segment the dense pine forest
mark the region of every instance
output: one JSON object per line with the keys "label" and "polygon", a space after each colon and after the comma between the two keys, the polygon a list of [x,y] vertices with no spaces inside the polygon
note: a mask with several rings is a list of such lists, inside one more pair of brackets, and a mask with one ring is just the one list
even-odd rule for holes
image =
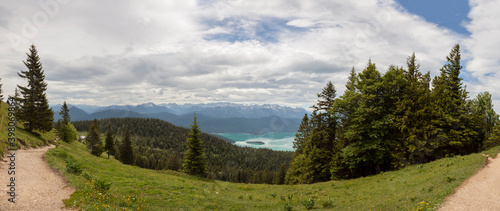
{"label": "dense pine forest", "polygon": [[[203,132],[200,137],[203,141],[206,155],[207,169],[207,178],[233,182],[250,183],[282,184],[284,181],[286,170],[290,162],[293,152],[275,151],[268,149],[259,149],[237,146],[212,135]],[[114,118],[99,120],[98,123],[105,133],[110,129],[115,135],[116,148],[122,145],[122,141],[126,130],[130,129],[131,139],[133,144],[134,164],[140,167],[159,170],[172,170],[177,171],[181,170],[183,157],[186,150],[186,141],[189,131],[187,128],[179,127],[167,122],[156,119],[132,118]],[[87,131],[94,121],[77,121],[72,123],[78,131]],[[116,150],[119,158],[119,150]]]}
{"label": "dense pine forest", "polygon": [[335,87],[329,82],[318,96],[318,102],[312,115],[305,115],[301,124],[294,143],[295,151],[291,165],[287,173],[286,182],[290,184],[319,182],[334,179],[347,179],[377,174],[383,171],[396,170],[408,165],[419,164],[450,156],[470,154],[499,144],[500,138],[500,127],[498,123],[498,116],[493,109],[491,95],[487,92],[481,93],[474,99],[470,99],[460,77],[461,67],[460,46],[457,44],[446,58],[446,62],[436,77],[431,81],[430,73],[423,74],[420,70],[414,54],[409,57],[405,68],[392,66],[383,74],[378,71],[375,64],[369,61],[365,69],[359,73],[352,70],[343,95],[337,98]]}

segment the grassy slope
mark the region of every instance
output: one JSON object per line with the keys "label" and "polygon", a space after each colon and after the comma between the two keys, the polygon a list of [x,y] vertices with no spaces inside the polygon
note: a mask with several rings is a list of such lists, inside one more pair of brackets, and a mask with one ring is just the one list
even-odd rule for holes
{"label": "grassy slope", "polygon": [[[160,172],[121,164],[113,158],[109,160],[104,156],[98,157],[90,155],[83,144],[76,142],[70,144],[62,143],[55,149],[50,150],[47,154],[46,158],[50,165],[55,167],[62,171],[77,190],[65,204],[72,206],[79,206],[86,210],[134,210],[138,209],[151,210],[255,210],[283,210],[286,204],[292,205],[294,210],[305,210],[302,202],[312,198],[316,201],[315,209],[322,209],[328,206],[328,201],[337,210],[423,210],[438,207],[445,197],[451,193],[459,184],[472,175],[485,164],[485,157],[480,154],[448,158],[422,165],[411,166],[399,171],[389,172],[369,177],[343,181],[333,181],[308,185],[265,185],[243,184],[204,180],[199,179],[176,172]],[[68,158],[82,164],[83,172],[88,174],[95,178],[105,179],[112,182],[111,188],[106,195],[100,195],[92,189],[92,185],[80,175],[70,174],[65,171],[66,162]],[[487,153],[496,154],[500,148],[496,147]]]}
{"label": "grassy slope", "polygon": [[[51,143],[55,139],[55,135],[53,132],[45,133],[41,134],[41,136],[36,136],[26,131],[20,123],[16,129],[16,138],[21,141],[24,147],[35,147],[47,145]],[[0,101],[1,105],[0,112],[0,120],[1,124],[0,133],[0,156],[4,154],[8,148],[8,122],[9,124],[8,115],[8,109],[9,105],[2,101]],[[3,116],[3,121],[1,120]]]}

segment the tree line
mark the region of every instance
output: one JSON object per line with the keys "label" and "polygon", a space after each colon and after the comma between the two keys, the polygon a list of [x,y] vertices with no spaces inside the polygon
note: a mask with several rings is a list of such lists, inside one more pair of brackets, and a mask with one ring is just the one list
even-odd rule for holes
{"label": "tree line", "polygon": [[335,88],[330,81],[318,96],[318,101],[311,116],[305,115],[300,126],[294,142],[295,151],[286,178],[286,183],[290,184],[319,182],[334,179],[347,179],[376,174],[383,171],[395,170],[410,165],[429,162],[441,158],[477,152],[499,144],[500,138],[498,116],[493,109],[491,95],[487,92],[481,93],[474,99],[470,99],[460,76],[461,64],[460,46],[456,44],[453,48],[439,74],[431,81],[430,73],[422,74],[414,52],[407,60],[406,68],[391,66],[383,75],[378,71],[375,64],[369,61],[365,69],[357,74],[353,68],[346,84],[346,89],[342,96],[337,98]]}
{"label": "tree line", "polygon": [[[132,164],[144,168],[160,170],[186,171],[183,166],[186,152],[188,148],[186,142],[188,141],[189,133],[193,133],[191,129],[176,126],[168,122],[156,119],[132,118],[113,118],[92,121],[80,121],[72,122],[75,127],[78,131],[89,131],[92,124],[98,124],[100,128],[106,128],[106,130],[101,132],[106,134],[110,131],[114,134],[115,156],[119,161],[121,158],[119,147],[123,145],[126,131],[129,130],[132,148],[133,160]],[[286,172],[292,156],[293,152],[283,151],[275,151],[268,149],[259,149],[247,147],[240,147],[223,140],[216,136],[201,132],[199,132],[199,139],[203,141],[202,145],[204,149],[206,168],[206,178],[218,180],[242,183],[256,183],[283,184]]]}

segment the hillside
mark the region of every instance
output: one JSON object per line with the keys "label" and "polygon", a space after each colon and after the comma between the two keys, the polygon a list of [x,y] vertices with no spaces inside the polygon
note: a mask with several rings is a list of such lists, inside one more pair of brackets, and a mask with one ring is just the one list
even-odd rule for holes
{"label": "hillside", "polygon": [[[204,142],[205,150],[208,166],[208,177],[212,179],[237,182],[264,183],[275,183],[278,176],[279,168],[283,165],[288,166],[293,153],[286,151],[275,151],[268,149],[259,149],[237,146],[213,135],[202,133],[201,138]],[[111,125],[113,133],[120,137],[126,129],[130,129],[131,131],[134,148],[134,154],[137,155],[135,161],[135,165],[146,168],[153,169],[164,169],[179,170],[183,155],[186,150],[186,140],[189,130],[158,119],[130,118],[114,118],[101,120],[99,122],[104,134],[107,129],[107,125]],[[73,123],[77,131],[86,132],[93,121],[79,121]]]}
{"label": "hillside", "polygon": [[[16,129],[16,136],[18,147],[26,148],[25,147],[29,148],[33,147],[36,148],[40,146],[48,145],[55,140],[55,136],[54,132],[45,133],[38,136],[32,134],[26,131],[20,123]],[[1,106],[0,111],[0,123],[1,121],[0,130],[0,155],[4,154],[8,148],[8,122],[9,124],[8,115],[8,109],[9,105],[1,100],[0,102]]]}
{"label": "hillside", "polygon": [[[90,155],[83,144],[75,142],[70,144],[62,143],[55,149],[50,150],[46,156],[50,165],[60,170],[77,190],[65,204],[72,207],[79,207],[85,210],[105,209],[110,210],[166,210],[192,210],[196,209],[223,210],[282,210],[287,207],[293,207],[293,210],[305,210],[305,202],[314,203],[313,207],[317,209],[356,210],[423,210],[439,207],[445,197],[451,193],[455,188],[479,169],[485,165],[485,157],[480,154],[474,154],[443,159],[426,164],[407,167],[399,171],[387,172],[374,176],[350,180],[325,182],[308,185],[261,185],[233,183],[194,178],[178,172],[149,170],[121,164],[113,158],[109,160],[104,156],[98,157]],[[85,179],[82,175],[88,175],[95,179],[111,181],[111,189],[104,195],[99,195],[92,183]],[[81,165],[83,171],[81,175],[66,173],[66,159]],[[498,152],[499,146],[488,152],[482,152],[493,155]]]}

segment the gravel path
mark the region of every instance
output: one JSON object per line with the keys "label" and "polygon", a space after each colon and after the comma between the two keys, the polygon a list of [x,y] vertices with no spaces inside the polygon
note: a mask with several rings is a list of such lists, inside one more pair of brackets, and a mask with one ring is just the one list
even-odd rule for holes
{"label": "gravel path", "polygon": [[20,150],[15,151],[15,203],[8,202],[9,194],[8,194],[11,175],[8,175],[10,161],[10,157],[4,157],[0,163],[0,210],[19,210],[26,211],[31,210],[44,211],[67,210],[60,208],[64,206],[62,200],[68,198],[72,194],[74,190],[68,186],[63,176],[57,170],[50,168],[44,159],[44,153],[53,146],[36,149]]}
{"label": "gravel path", "polygon": [[443,211],[454,210],[480,210],[484,211],[489,210],[500,210],[500,155],[495,159],[488,158],[489,161],[487,165],[477,173],[463,183],[455,192],[446,199],[444,204],[440,210]]}

